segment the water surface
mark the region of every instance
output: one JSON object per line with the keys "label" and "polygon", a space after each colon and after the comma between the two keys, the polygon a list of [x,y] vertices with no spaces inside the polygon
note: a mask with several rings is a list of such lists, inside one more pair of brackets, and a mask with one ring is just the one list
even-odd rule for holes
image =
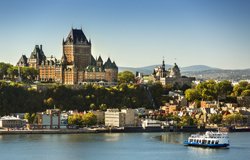
{"label": "water surface", "polygon": [[191,134],[187,133],[111,133],[107,134],[76,134],[48,135],[44,134],[34,135],[0,135],[0,160],[11,160],[15,159],[22,160],[97,160],[141,160],[139,159],[148,160],[187,160],[214,159],[212,160],[221,159],[231,160],[242,159],[248,159],[250,156],[250,133],[229,133],[231,145],[229,149],[216,149],[187,147],[182,145],[183,141]]}

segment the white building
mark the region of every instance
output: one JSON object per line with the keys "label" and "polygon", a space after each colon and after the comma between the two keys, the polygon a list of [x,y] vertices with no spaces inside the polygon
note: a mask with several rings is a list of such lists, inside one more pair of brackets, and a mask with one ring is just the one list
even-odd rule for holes
{"label": "white building", "polygon": [[161,128],[161,122],[157,120],[146,119],[142,121],[142,126],[144,129],[149,128],[153,128],[151,127],[156,128]]}
{"label": "white building", "polygon": [[137,124],[137,114],[135,109],[130,109],[126,108],[128,109],[122,109],[121,112],[124,113],[125,113],[125,126],[136,126]]}
{"label": "white building", "polygon": [[0,127],[3,128],[20,128],[25,126],[26,125],[26,121],[22,119],[18,118],[20,117],[7,116],[3,116],[5,117],[1,117],[0,120]]}
{"label": "white building", "polygon": [[125,125],[125,113],[119,111],[119,109],[107,109],[107,111],[105,113],[105,126],[118,127],[124,127]]}

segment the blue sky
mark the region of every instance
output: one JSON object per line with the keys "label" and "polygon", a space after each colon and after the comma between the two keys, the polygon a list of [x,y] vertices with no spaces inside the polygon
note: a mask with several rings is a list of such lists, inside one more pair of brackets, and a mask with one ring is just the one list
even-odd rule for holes
{"label": "blue sky", "polygon": [[46,56],[54,55],[59,59],[62,54],[62,39],[67,36],[71,28],[82,28],[86,36],[92,40],[92,55],[97,56],[101,55],[105,60],[109,57],[116,62],[118,66],[124,66],[139,67],[161,63],[163,55],[167,64],[173,64],[175,61],[181,67],[200,64],[227,69],[239,69],[250,68],[250,0],[139,0],[34,0],[30,1],[26,0],[2,0],[0,7],[0,61],[8,62],[15,64],[23,53],[29,57],[31,52],[36,44],[42,44]]}

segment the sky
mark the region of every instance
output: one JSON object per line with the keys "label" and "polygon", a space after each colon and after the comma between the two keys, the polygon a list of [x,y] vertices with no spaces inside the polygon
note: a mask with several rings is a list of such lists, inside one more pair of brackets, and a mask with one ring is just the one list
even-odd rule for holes
{"label": "sky", "polygon": [[0,6],[0,61],[15,64],[23,53],[29,57],[35,45],[43,44],[43,49],[47,57],[53,55],[60,59],[62,55],[62,39],[66,38],[72,27],[78,29],[82,28],[86,36],[91,39],[92,45],[92,53],[95,57],[101,55],[105,61],[109,56],[118,66],[135,67],[141,67],[151,65],[160,64],[164,56],[165,64],[172,64],[176,62],[180,67],[195,65],[205,65],[225,69],[241,69],[250,68],[250,0],[31,0],[2,0]]}

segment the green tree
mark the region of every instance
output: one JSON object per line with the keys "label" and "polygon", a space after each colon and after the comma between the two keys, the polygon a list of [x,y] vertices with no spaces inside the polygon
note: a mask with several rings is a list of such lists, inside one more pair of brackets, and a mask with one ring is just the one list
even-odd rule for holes
{"label": "green tree", "polygon": [[190,116],[183,116],[182,115],[181,120],[179,124],[181,126],[191,126],[195,124],[194,121],[194,119]]}
{"label": "green tree", "polygon": [[3,79],[5,75],[6,77],[8,74],[8,72],[7,72],[9,68],[13,67],[11,64],[0,62],[0,79]]}
{"label": "green tree", "polygon": [[106,104],[102,104],[99,106],[100,110],[105,111],[107,110],[107,105]]}
{"label": "green tree", "polygon": [[217,83],[216,87],[218,94],[218,96],[223,97],[224,97],[224,98],[232,93],[233,89],[232,83],[226,80],[222,81],[218,83]]}
{"label": "green tree", "polygon": [[32,113],[25,113],[24,118],[25,119],[27,120],[29,124],[33,124],[34,123],[36,118],[36,114],[34,113],[30,114]]}
{"label": "green tree", "polygon": [[53,98],[49,97],[51,98],[49,98],[45,100],[44,101],[45,105],[49,107],[49,108],[53,108],[54,104],[54,102]]}
{"label": "green tree", "polygon": [[88,126],[96,125],[97,123],[97,119],[96,115],[95,115],[91,112],[89,112],[83,115],[83,123]]}
{"label": "green tree", "polygon": [[32,67],[22,67],[21,70],[21,75],[23,80],[30,81],[34,81],[38,75],[39,74],[38,70]]}
{"label": "green tree", "polygon": [[227,115],[224,117],[224,122],[228,125],[236,125],[241,123],[243,119],[243,116],[239,113],[235,113]]}
{"label": "green tree", "polygon": [[248,82],[246,81],[240,81],[239,84],[240,87],[245,88],[248,86]]}
{"label": "green tree", "polygon": [[201,99],[201,95],[199,93],[196,89],[187,89],[185,92],[185,97],[189,102],[193,102],[193,101]]}
{"label": "green tree", "polygon": [[90,104],[90,109],[92,110],[96,110],[96,105],[93,103]]}
{"label": "green tree", "polygon": [[135,82],[135,76],[132,72],[128,71],[124,71],[119,73],[118,74],[118,82],[121,83],[130,83],[133,82],[131,83]]}
{"label": "green tree", "polygon": [[209,122],[213,124],[221,124],[223,118],[222,114],[212,114],[209,119]]}
{"label": "green tree", "polygon": [[10,77],[13,81],[15,77],[18,77],[18,67],[17,67],[11,66],[13,67],[9,67],[7,71],[9,77]]}
{"label": "green tree", "polygon": [[199,93],[201,96],[203,100],[217,100],[218,93],[217,91],[216,82],[213,80],[208,80],[210,81],[203,82],[197,85],[196,88]]}
{"label": "green tree", "polygon": [[[238,97],[236,96],[241,96],[242,92],[246,90],[248,90],[248,89],[250,86],[249,87],[250,84],[246,81],[240,81],[239,84],[235,85],[233,89],[233,94],[231,95]],[[243,93],[246,94],[248,93]]]}
{"label": "green tree", "polygon": [[248,90],[245,90],[241,92],[241,96],[250,96],[250,89],[246,89]]}

